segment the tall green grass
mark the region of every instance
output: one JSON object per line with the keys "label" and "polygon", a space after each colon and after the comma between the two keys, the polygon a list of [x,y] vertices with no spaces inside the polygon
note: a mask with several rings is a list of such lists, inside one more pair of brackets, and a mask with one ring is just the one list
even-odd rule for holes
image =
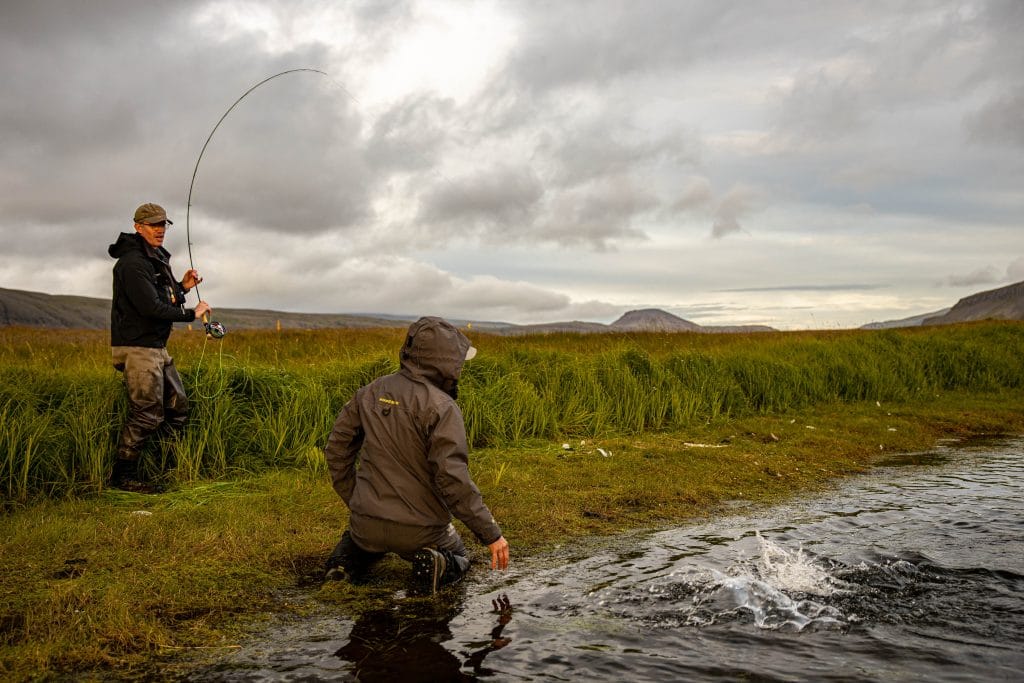
{"label": "tall green grass", "polygon": [[[645,334],[615,335],[556,335],[510,338],[471,334],[481,353],[466,366],[459,389],[470,442],[475,446],[507,445],[534,438],[563,438],[669,430],[727,417],[784,412],[820,403],[908,400],[940,392],[986,392],[1021,388],[1024,381],[1024,324],[995,322],[952,327],[875,331],[777,333],[747,335]],[[190,423],[178,442],[155,440],[144,461],[153,472],[165,471],[176,481],[216,478],[277,467],[324,468],[320,451],[338,411],[360,385],[398,368],[397,353],[405,335],[403,330],[322,330],[274,332],[234,332],[220,342],[208,342],[199,332],[176,332],[169,344],[190,395]],[[114,444],[126,407],[119,375],[110,367],[106,334],[0,328],[0,497],[9,503],[40,495],[71,495],[100,490],[114,455]]]}

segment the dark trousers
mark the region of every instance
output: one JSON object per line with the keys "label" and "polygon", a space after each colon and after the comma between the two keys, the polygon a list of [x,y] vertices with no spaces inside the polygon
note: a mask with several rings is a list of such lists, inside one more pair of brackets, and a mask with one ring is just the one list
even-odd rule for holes
{"label": "dark trousers", "polygon": [[351,515],[350,528],[346,530],[327,561],[327,569],[341,565],[351,576],[359,576],[390,551],[410,562],[414,554],[422,548],[431,548],[442,552],[449,560],[453,579],[466,571],[470,564],[462,538],[451,524],[441,528],[413,527],[379,519]]}
{"label": "dark trousers", "polygon": [[112,358],[114,367],[123,372],[128,397],[129,413],[120,437],[117,449],[118,457],[127,460],[137,460],[147,438],[164,425],[176,434],[183,428],[187,420],[188,402],[182,382],[171,357],[164,348],[130,347],[112,347]]}

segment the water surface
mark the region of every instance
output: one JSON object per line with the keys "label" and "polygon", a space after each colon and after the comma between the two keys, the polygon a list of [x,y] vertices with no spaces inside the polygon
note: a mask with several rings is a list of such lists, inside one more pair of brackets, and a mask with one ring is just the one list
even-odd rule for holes
{"label": "water surface", "polygon": [[941,681],[1024,681],[1024,439],[945,448],[890,460],[870,474],[849,479],[831,492],[789,504],[671,530],[605,539],[523,564],[504,574],[477,570],[462,586],[433,601],[397,598],[391,608],[365,615],[357,623],[326,615],[279,625],[214,670],[204,671],[196,680],[250,681],[385,680],[391,681],[562,680]]}

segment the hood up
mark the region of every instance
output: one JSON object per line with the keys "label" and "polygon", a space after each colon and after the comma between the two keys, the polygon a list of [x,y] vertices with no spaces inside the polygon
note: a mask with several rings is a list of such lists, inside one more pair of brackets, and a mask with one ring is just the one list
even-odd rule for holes
{"label": "hood up", "polygon": [[400,352],[401,369],[403,373],[415,379],[424,380],[451,394],[456,386],[464,363],[473,348],[469,339],[450,323],[438,317],[422,317],[410,326],[405,343]]}

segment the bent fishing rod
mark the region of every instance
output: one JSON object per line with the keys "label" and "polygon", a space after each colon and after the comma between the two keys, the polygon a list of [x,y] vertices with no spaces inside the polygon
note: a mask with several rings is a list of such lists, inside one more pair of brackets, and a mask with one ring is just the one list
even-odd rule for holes
{"label": "bent fishing rod", "polygon": [[[186,215],[186,237],[188,250],[190,269],[195,270],[192,252],[192,243],[190,235],[190,211],[192,203],[192,194],[200,163],[209,144],[217,130],[233,109],[253,91],[271,80],[290,74],[302,72],[309,72],[329,76],[325,71],[309,68],[297,68],[280,72],[266,78],[252,86],[244,93],[225,111],[211,131],[201,149],[194,168],[188,192]],[[209,320],[209,316],[204,314],[203,321],[206,332],[210,338],[220,339],[226,335],[226,329],[221,323]],[[195,286],[196,293],[200,300],[198,281]]]}

